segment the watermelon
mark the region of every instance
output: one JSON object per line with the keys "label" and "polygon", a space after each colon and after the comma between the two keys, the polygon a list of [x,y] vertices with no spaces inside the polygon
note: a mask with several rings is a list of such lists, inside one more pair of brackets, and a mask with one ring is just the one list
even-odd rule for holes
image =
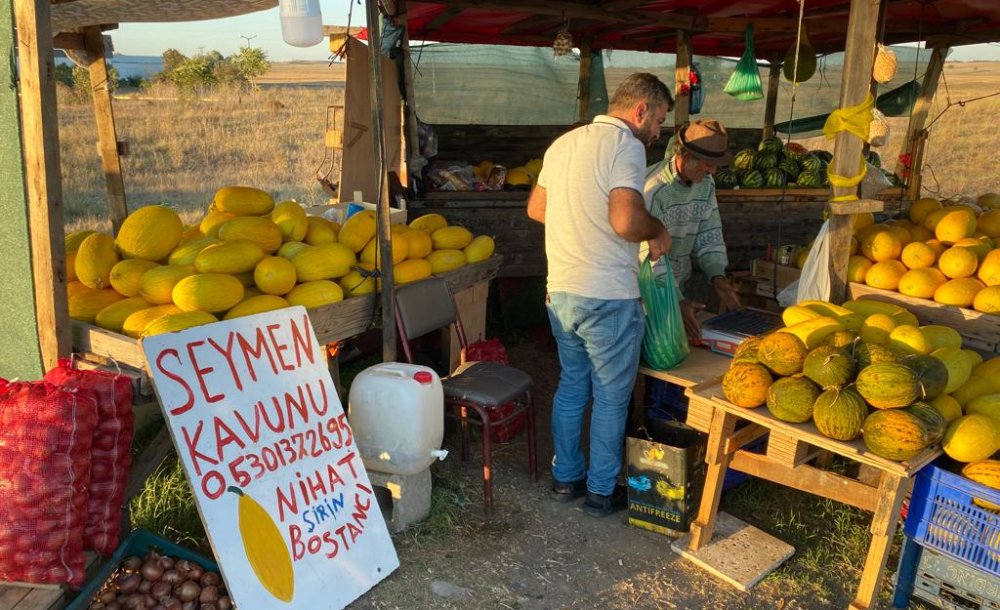
{"label": "watermelon", "polygon": [[830,152],[825,150],[819,149],[810,151],[810,154],[814,155],[824,163],[829,163],[832,159],[834,155]]}
{"label": "watermelon", "polygon": [[799,174],[796,181],[799,186],[805,188],[822,188],[824,181],[824,177],[820,175],[817,171],[806,170]]}
{"label": "watermelon", "polygon": [[789,142],[784,145],[783,153],[787,157],[795,159],[799,159],[803,156],[808,153],[808,149],[800,143],[796,142]]}
{"label": "watermelon", "polygon": [[948,425],[947,421],[939,411],[927,403],[917,401],[905,409],[917,416],[925,425],[927,432],[927,445],[933,445],[939,443],[943,438]]}
{"label": "watermelon", "polygon": [[739,179],[734,170],[727,168],[721,168],[716,173],[714,179],[717,188],[722,189],[731,189],[739,185]]}
{"label": "watermelon", "polygon": [[781,169],[773,168],[763,172],[764,184],[766,188],[770,188],[777,189],[785,187],[787,183],[787,179],[785,174]]}
{"label": "watermelon", "polygon": [[761,153],[756,156],[754,162],[754,168],[762,172],[769,169],[776,168],[778,164],[778,159],[775,154],[767,153]]}
{"label": "watermelon", "polygon": [[808,421],[813,417],[813,406],[821,391],[808,379],[800,375],[778,379],[768,388],[766,402],[769,412],[776,418],[783,421],[794,423],[800,423]]}
{"label": "watermelon", "polygon": [[819,432],[827,437],[843,441],[850,441],[860,435],[863,423],[868,414],[868,408],[862,397],[852,387],[842,388],[830,388],[821,393],[814,403],[813,418]]}
{"label": "watermelon", "polygon": [[943,393],[946,388],[949,377],[948,369],[942,361],[932,356],[923,354],[917,354],[904,357],[901,362],[914,370],[921,385],[921,397],[926,400],[932,400]]}
{"label": "watermelon", "polygon": [[783,150],[784,146],[781,140],[776,137],[772,136],[762,139],[758,146],[758,150],[768,153],[776,155]]}
{"label": "watermelon", "polygon": [[778,169],[783,171],[789,179],[795,179],[801,172],[798,162],[795,160],[786,156],[786,157],[781,160],[778,165]]}
{"label": "watermelon", "polygon": [[800,161],[800,165],[804,171],[812,171],[819,172],[823,165],[823,163],[814,153],[810,153],[802,158]]}
{"label": "watermelon", "polygon": [[764,185],[764,178],[760,171],[755,170],[751,170],[744,175],[741,179],[741,186],[745,188],[762,188]]}
{"label": "watermelon", "polygon": [[738,153],[734,158],[732,164],[733,168],[748,170],[753,169],[755,156],[755,152],[751,149],[744,149]]}

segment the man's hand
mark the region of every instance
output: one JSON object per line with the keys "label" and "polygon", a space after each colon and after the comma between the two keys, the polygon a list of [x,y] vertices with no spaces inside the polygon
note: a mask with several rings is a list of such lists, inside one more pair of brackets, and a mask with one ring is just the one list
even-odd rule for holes
{"label": "man's hand", "polygon": [[720,313],[741,308],[742,304],[738,292],[734,286],[729,282],[727,278],[719,276],[715,278],[711,281],[720,300]]}
{"label": "man's hand", "polygon": [[697,318],[697,313],[705,309],[706,305],[702,303],[690,300],[683,300],[679,303],[686,334],[689,339],[701,339],[701,325]]}
{"label": "man's hand", "polygon": [[652,261],[655,261],[664,255],[668,254],[671,247],[672,239],[665,227],[664,227],[661,233],[654,238],[648,241],[649,249],[649,254]]}

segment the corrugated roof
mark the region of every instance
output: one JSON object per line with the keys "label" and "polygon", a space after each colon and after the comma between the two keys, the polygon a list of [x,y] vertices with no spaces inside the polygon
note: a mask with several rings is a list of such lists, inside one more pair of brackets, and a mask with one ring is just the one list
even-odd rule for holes
{"label": "corrugated roof", "polygon": [[230,17],[272,8],[278,4],[277,0],[53,0],[51,11],[52,28],[54,33],[73,31],[84,26],[130,22],[171,22],[194,21]]}

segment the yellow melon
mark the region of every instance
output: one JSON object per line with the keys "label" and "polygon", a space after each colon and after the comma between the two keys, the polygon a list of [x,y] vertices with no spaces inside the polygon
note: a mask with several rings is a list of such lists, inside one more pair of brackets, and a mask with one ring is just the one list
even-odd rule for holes
{"label": "yellow melon", "polygon": [[407,259],[421,259],[426,257],[433,249],[433,244],[429,234],[421,230],[413,230],[406,234],[406,239],[408,243]]}
{"label": "yellow melon", "polygon": [[962,341],[962,337],[960,333],[954,329],[943,325],[925,325],[919,327],[921,332],[933,349],[948,348],[961,349]]}
{"label": "yellow melon", "polygon": [[941,394],[930,401],[931,406],[941,413],[945,420],[949,423],[957,419],[963,415],[963,410],[961,405],[951,395],[945,394]]}
{"label": "yellow melon", "polygon": [[461,250],[471,243],[473,236],[469,230],[463,227],[455,225],[438,229],[431,234],[432,241],[434,250],[456,249]]}
{"label": "yellow melon", "polygon": [[975,214],[970,208],[963,206],[952,206],[945,209],[943,215],[934,228],[936,238],[943,243],[954,243],[973,234],[976,229],[976,219]]}
{"label": "yellow melon", "polygon": [[976,295],[985,287],[983,283],[974,278],[960,278],[950,280],[941,286],[935,291],[934,300],[943,304],[967,308],[973,305]]}
{"label": "yellow melon", "polygon": [[975,310],[983,313],[996,314],[1000,314],[1000,285],[987,287],[977,293],[973,302],[972,306]]}
{"label": "yellow melon", "polygon": [[394,266],[393,279],[396,285],[401,285],[421,280],[431,276],[433,272],[432,264],[426,259],[407,259],[395,267]]}
{"label": "yellow melon", "polygon": [[940,201],[934,198],[922,198],[912,204],[908,213],[908,217],[914,224],[921,225],[928,214],[933,211],[942,209],[942,205]]}
{"label": "yellow melon", "polygon": [[799,269],[803,269],[806,261],[810,253],[810,246],[800,249],[796,257],[795,266]]}
{"label": "yellow melon", "polygon": [[907,272],[907,268],[903,264],[897,260],[887,260],[876,263],[866,272],[865,283],[870,286],[886,290],[896,290],[903,275]]}
{"label": "yellow melon", "polygon": [[940,257],[938,261],[938,267],[944,275],[952,279],[970,277],[975,273],[979,263],[978,257],[974,251],[966,247],[953,246],[944,252]]}
{"label": "yellow melon", "polygon": [[64,238],[65,251],[68,253],[75,253],[85,239],[97,231],[91,230],[80,230],[72,232],[66,234]]}
{"label": "yellow melon", "polygon": [[915,241],[925,242],[934,238],[934,234],[922,225],[915,225],[910,231],[912,239]]}
{"label": "yellow melon", "polygon": [[929,239],[923,242],[935,252],[936,257],[938,257],[946,251],[950,247],[935,239]]}
{"label": "yellow melon", "polygon": [[869,212],[867,213],[860,213],[852,215],[852,230],[854,234],[858,234],[874,224],[874,215]]}
{"label": "yellow melon", "polygon": [[861,240],[861,252],[868,258],[874,262],[879,262],[886,261],[898,258],[901,253],[903,245],[898,235],[887,229],[882,230],[875,230],[867,232]]}
{"label": "yellow melon", "polygon": [[343,300],[343,289],[337,284],[328,280],[314,280],[297,285],[284,297],[291,306],[300,305],[307,308],[313,308],[338,302]]}
{"label": "yellow melon", "polygon": [[83,240],[78,249],[74,262],[77,279],[90,288],[101,289],[110,287],[110,271],[119,260],[112,237],[99,233],[94,233]]}
{"label": "yellow melon", "polygon": [[120,227],[115,243],[119,251],[126,258],[135,258],[153,261],[163,261],[180,242],[184,229],[183,223],[175,211],[163,205],[151,205],[138,209],[127,216]]}
{"label": "yellow melon", "polygon": [[[377,263],[381,264],[381,258],[380,249],[378,246],[379,236],[376,235],[370,239],[361,252],[358,258],[361,262]],[[391,247],[393,264],[398,264],[407,258],[408,250],[408,238],[393,236]]]}
{"label": "yellow melon", "polygon": [[972,462],[988,458],[1000,448],[1000,424],[984,414],[969,414],[961,417],[951,423],[946,431],[942,446],[946,454],[953,459],[960,462]]}
{"label": "yellow melon", "polygon": [[340,285],[344,293],[345,297],[351,297],[361,295],[374,293],[376,290],[376,282],[375,278],[364,274],[358,269],[352,269],[348,274],[340,278],[337,283]]}
{"label": "yellow melon", "polygon": [[431,213],[420,216],[409,223],[410,228],[422,230],[430,234],[437,230],[447,226],[447,221],[442,215],[435,213]]}
{"label": "yellow melon", "polygon": [[906,245],[902,250],[900,258],[904,265],[910,269],[918,269],[930,267],[935,263],[937,256],[936,252],[924,242],[915,241]]}
{"label": "yellow melon", "polygon": [[882,345],[888,345],[891,332],[897,325],[893,318],[886,314],[882,313],[877,313],[866,316],[859,329],[859,335],[864,342],[869,343],[874,343]]}
{"label": "yellow melon", "polygon": [[853,282],[864,283],[866,274],[868,270],[873,264],[869,259],[861,255],[852,255],[849,260],[848,271],[848,281]]}
{"label": "yellow melon", "polygon": [[200,222],[199,228],[203,236],[217,237],[218,231],[221,225],[230,220],[234,219],[237,215],[230,212],[220,211],[210,211]]}
{"label": "yellow melon", "polygon": [[307,217],[307,230],[303,240],[308,245],[318,245],[328,243],[333,243],[338,241],[338,236],[339,226],[321,217],[313,216]]}
{"label": "yellow melon", "polygon": [[222,224],[218,231],[218,237],[224,241],[246,240],[255,243],[267,254],[275,252],[282,246],[283,236],[280,228],[268,218],[264,217],[237,217]]}
{"label": "yellow melon", "polygon": [[889,336],[889,345],[906,354],[930,354],[933,350],[933,346],[917,326],[903,324],[905,325],[899,325],[892,329]]}
{"label": "yellow melon", "polygon": [[357,263],[355,253],[345,245],[340,243],[327,243],[304,248],[294,256],[291,261],[296,270],[298,281],[307,282],[342,277],[350,271],[351,266]]}
{"label": "yellow melon", "polygon": [[291,241],[283,244],[276,254],[281,257],[290,260],[299,252],[310,245],[303,242],[295,241]]}
{"label": "yellow melon", "polygon": [[153,305],[168,304],[172,303],[172,293],[175,286],[180,280],[197,272],[193,265],[165,265],[151,269],[144,273],[140,281],[140,296]]}
{"label": "yellow melon", "polygon": [[971,365],[973,369],[983,362],[983,357],[975,350],[966,348],[961,350],[965,354]]}
{"label": "yellow melon", "polygon": [[85,285],[78,281],[72,281],[68,282],[66,287],[67,297],[70,298],[76,294],[86,291],[93,290]]}
{"label": "yellow melon", "polygon": [[947,282],[948,278],[936,268],[932,267],[925,268],[913,269],[909,270],[900,278],[897,290],[902,294],[909,296],[920,298],[931,299],[938,287]]}
{"label": "yellow melon", "polygon": [[68,298],[68,309],[70,318],[87,323],[93,323],[98,313],[106,307],[125,298],[111,288],[91,289],[79,292]]}
{"label": "yellow melon", "polygon": [[308,221],[306,213],[300,205],[295,200],[288,200],[277,204],[271,213],[270,218],[279,228],[285,242],[300,241],[304,239],[308,228]]}
{"label": "yellow melon", "polygon": [[111,287],[121,294],[127,297],[135,297],[140,294],[142,277],[147,271],[161,265],[155,262],[141,259],[126,259],[115,264],[110,273],[109,279]]}
{"label": "yellow melon", "polygon": [[207,247],[221,242],[218,238],[209,236],[203,236],[196,239],[191,240],[178,246],[169,256],[167,262],[170,264],[193,264],[197,255]]}
{"label": "yellow melon", "polygon": [[952,395],[963,407],[976,398],[983,395],[1000,391],[991,380],[973,372],[967,381],[955,391]]}
{"label": "yellow melon", "polygon": [[202,311],[183,311],[183,312],[164,315],[158,318],[146,326],[141,333],[141,337],[148,337],[183,330],[194,327],[216,322],[217,318],[210,313]]}
{"label": "yellow melon", "polygon": [[252,187],[238,186],[228,186],[218,190],[215,194],[211,206],[216,210],[229,212],[241,216],[258,216],[269,214],[274,207],[274,201],[270,194]]}
{"label": "yellow melon", "polygon": [[297,274],[295,266],[292,262],[284,258],[275,256],[269,256],[263,258],[256,266],[253,273],[253,282],[262,293],[270,295],[283,295],[290,291],[294,286],[297,280]]}
{"label": "yellow melon", "polygon": [[959,240],[953,246],[966,248],[974,252],[977,257],[977,262],[983,260],[987,254],[992,250],[992,243],[987,236],[983,236],[982,238],[970,237]]}
{"label": "yellow melon", "polygon": [[495,243],[492,237],[487,235],[481,235],[474,238],[470,244],[463,249],[466,255],[467,260],[469,264],[475,263],[489,259],[493,254],[495,250]]}
{"label": "yellow melon", "polygon": [[991,286],[1000,285],[1000,248],[989,252],[984,258],[980,264],[978,271],[977,276],[986,286]]}
{"label": "yellow melon", "polygon": [[944,393],[951,394],[956,391],[967,382],[971,375],[972,369],[971,363],[968,359],[962,352],[960,348],[950,347],[937,349],[932,351],[931,355],[939,360],[944,364],[948,371],[948,381]]}
{"label": "yellow melon", "polygon": [[255,242],[244,240],[234,240],[232,241],[225,241],[208,246],[196,255],[194,262],[194,266],[199,273],[215,273],[234,274],[252,271],[256,265],[264,256],[263,249]]}
{"label": "yellow melon", "polygon": [[284,308],[289,306],[288,302],[280,296],[266,294],[247,298],[242,301],[233,307],[225,314],[224,319],[226,320]]}
{"label": "yellow melon", "polygon": [[931,232],[936,232],[936,226],[949,210],[942,208],[940,209],[931,210],[924,218],[923,226]]}
{"label": "yellow melon", "polygon": [[201,232],[200,225],[196,223],[189,226],[185,226],[181,237],[180,244],[184,244],[190,241],[204,237],[206,236]]}
{"label": "yellow melon", "polygon": [[1000,424],[1000,393],[990,393],[977,397],[972,400],[965,406],[964,410],[966,414],[978,413],[989,416],[995,420]]}
{"label": "yellow melon", "polygon": [[1000,209],[990,209],[981,214],[977,219],[977,229],[992,238],[1000,237]]}
{"label": "yellow melon", "polygon": [[138,311],[149,308],[150,304],[140,297],[130,297],[113,303],[105,307],[98,312],[95,317],[95,324],[100,327],[117,333],[121,332],[125,320],[132,314]]}
{"label": "yellow melon", "polygon": [[203,311],[211,313],[224,312],[243,300],[244,294],[244,287],[238,279],[231,275],[219,273],[201,273],[185,277],[178,281],[172,292],[173,302],[184,311]]}
{"label": "yellow melon", "polygon": [[852,256],[856,255],[860,250],[860,242],[856,236],[852,235],[851,238],[849,248],[849,255]]}
{"label": "yellow melon", "polygon": [[338,235],[338,242],[346,246],[355,253],[361,252],[370,239],[376,235],[376,216],[374,211],[368,210],[363,210],[352,215],[342,226]]}
{"label": "yellow melon", "polygon": [[436,274],[457,269],[467,264],[466,256],[462,250],[454,249],[439,249],[432,252],[426,259],[431,265],[432,273]]}
{"label": "yellow melon", "polygon": [[887,225],[887,230],[897,236],[902,247],[908,244],[912,241],[911,233],[907,225],[910,223],[902,224],[905,221],[894,221]]}
{"label": "yellow melon", "polygon": [[121,331],[129,337],[138,338],[146,327],[155,320],[168,314],[181,313],[181,309],[172,303],[153,306],[138,311],[128,316],[123,323]]}

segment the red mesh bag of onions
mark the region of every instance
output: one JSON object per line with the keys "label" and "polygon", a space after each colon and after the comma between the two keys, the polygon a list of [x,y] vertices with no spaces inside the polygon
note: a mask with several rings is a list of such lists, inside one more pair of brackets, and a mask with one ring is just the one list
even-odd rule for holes
{"label": "red mesh bag of onions", "polygon": [[16,382],[9,384],[0,396],[0,487],[4,498],[0,505],[0,580],[40,583],[67,583],[78,587],[85,579],[83,535],[90,481],[90,463],[93,432],[97,422],[97,397],[90,389],[67,390],[45,382]]}
{"label": "red mesh bag of onions", "polygon": [[119,546],[119,534],[128,476],[132,460],[131,447],[134,426],[131,379],[124,375],[95,370],[75,370],[70,360],[62,359],[58,366],[47,373],[44,380],[67,389],[84,389],[93,391],[97,397],[97,426],[94,432],[91,465],[91,481],[84,535],[85,547],[107,557]]}

